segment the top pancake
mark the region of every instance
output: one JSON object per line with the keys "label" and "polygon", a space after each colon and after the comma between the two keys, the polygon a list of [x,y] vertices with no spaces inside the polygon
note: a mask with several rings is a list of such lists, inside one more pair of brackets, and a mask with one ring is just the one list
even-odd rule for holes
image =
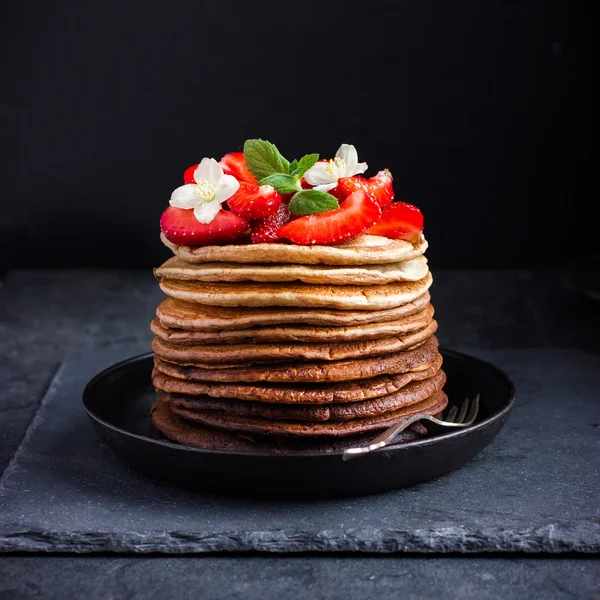
{"label": "top pancake", "polygon": [[165,277],[169,279],[198,281],[210,283],[251,281],[258,282],[289,282],[298,281],[315,284],[354,285],[372,285],[389,283],[397,281],[416,281],[424,278],[428,271],[427,260],[423,255],[410,260],[380,265],[334,266],[330,265],[265,264],[207,263],[196,264],[188,263],[177,257],[172,257],[155,270],[155,275],[160,278]]}
{"label": "top pancake", "polygon": [[249,329],[258,326],[282,326],[288,324],[316,325],[326,327],[342,327],[390,322],[416,314],[426,308],[430,300],[430,293],[426,292],[414,300],[395,308],[376,311],[348,311],[326,309],[284,308],[215,307],[168,298],[158,306],[156,314],[162,324],[170,328],[194,331],[220,331]]}
{"label": "top pancake", "polygon": [[182,260],[192,263],[232,262],[239,263],[277,263],[300,264],[351,265],[364,265],[396,263],[413,259],[425,253],[428,244],[422,235],[414,244],[404,240],[394,240],[379,236],[364,235],[338,246],[303,246],[283,243],[267,244],[252,244],[217,246],[192,247],[173,244],[161,233],[161,241]]}
{"label": "top pancake", "polygon": [[423,279],[416,281],[407,281],[368,286],[356,285],[321,285],[302,283],[258,283],[252,282],[230,283],[209,283],[164,279],[160,280],[160,287],[167,295],[181,300],[214,306],[243,306],[250,307],[273,306],[312,307],[323,307],[347,310],[380,310],[394,308],[417,299],[429,289],[433,281],[430,271]]}

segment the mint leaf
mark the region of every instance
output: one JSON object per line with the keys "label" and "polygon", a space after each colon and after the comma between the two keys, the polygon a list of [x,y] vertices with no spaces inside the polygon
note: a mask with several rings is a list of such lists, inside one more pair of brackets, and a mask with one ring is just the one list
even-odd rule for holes
{"label": "mint leaf", "polygon": [[304,215],[321,213],[333,210],[340,207],[336,198],[330,194],[315,190],[302,190],[294,195],[291,200],[288,207],[290,212],[296,215]]}
{"label": "mint leaf", "polygon": [[294,170],[298,167],[298,161],[295,159],[290,163],[289,168],[289,173],[292,174],[293,174]]}
{"label": "mint leaf", "polygon": [[275,173],[260,180],[259,185],[271,185],[275,190],[281,194],[288,194],[298,192],[300,188],[296,179],[290,175],[281,173]]}
{"label": "mint leaf", "polygon": [[281,173],[288,174],[290,162],[283,157],[275,145],[267,141],[259,139],[251,139],[245,141],[244,148],[244,157],[249,170],[259,181],[271,175],[277,173]]}
{"label": "mint leaf", "polygon": [[290,174],[298,180],[313,166],[314,166],[319,159],[319,154],[309,154],[301,158],[300,161],[293,161],[298,163],[292,170],[292,165],[290,165]]}

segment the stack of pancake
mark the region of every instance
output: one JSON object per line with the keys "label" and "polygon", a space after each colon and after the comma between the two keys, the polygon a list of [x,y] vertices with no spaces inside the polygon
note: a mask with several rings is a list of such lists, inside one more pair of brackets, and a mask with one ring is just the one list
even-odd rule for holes
{"label": "stack of pancake", "polygon": [[[198,247],[177,246],[162,238],[175,255],[154,272],[168,298],[160,304],[153,322],[155,362],[153,384],[159,397],[152,409],[153,426],[166,438],[184,445],[215,449],[283,451],[338,451],[376,436],[379,431],[416,412],[439,414],[448,402],[442,388],[446,380],[435,334],[437,327],[428,291],[432,281],[424,254],[427,244],[423,236],[414,243],[375,236],[363,236],[337,247],[274,244]],[[399,440],[408,441],[427,434],[422,425],[414,424]]]}

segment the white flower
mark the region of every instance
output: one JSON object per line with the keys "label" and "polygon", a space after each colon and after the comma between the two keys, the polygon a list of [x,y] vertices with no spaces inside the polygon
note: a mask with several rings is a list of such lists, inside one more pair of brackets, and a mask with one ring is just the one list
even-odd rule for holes
{"label": "white flower", "polygon": [[305,180],[317,190],[326,192],[337,186],[337,182],[339,178],[348,177],[363,173],[367,170],[367,163],[358,163],[358,157],[356,149],[353,145],[346,144],[342,144],[338,150],[334,159],[318,162],[304,174]]}
{"label": "white flower", "polygon": [[203,158],[194,172],[195,184],[186,184],[174,190],[170,200],[170,205],[181,209],[193,209],[195,218],[201,223],[206,224],[211,223],[219,211],[223,202],[235,194],[239,187],[239,182],[234,176],[224,174],[220,164],[214,158]]}

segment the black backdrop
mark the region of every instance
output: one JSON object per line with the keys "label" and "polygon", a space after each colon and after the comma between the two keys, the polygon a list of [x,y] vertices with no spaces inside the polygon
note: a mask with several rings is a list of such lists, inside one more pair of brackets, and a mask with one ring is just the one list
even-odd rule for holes
{"label": "black backdrop", "polygon": [[3,266],[153,266],[168,254],[158,240],[158,220],[185,167],[206,155],[215,157],[239,149],[248,136],[273,140],[288,157],[315,151],[330,157],[341,142],[354,143],[373,173],[387,165],[395,175],[397,196],[420,206],[425,214],[431,261],[439,266],[505,266],[562,261],[576,239],[579,252],[591,248],[596,225],[582,213],[590,191],[591,37],[594,20],[582,2],[416,0],[306,3],[164,1],[114,2],[67,0],[15,3],[2,22],[4,155],[2,179],[1,246]]}

